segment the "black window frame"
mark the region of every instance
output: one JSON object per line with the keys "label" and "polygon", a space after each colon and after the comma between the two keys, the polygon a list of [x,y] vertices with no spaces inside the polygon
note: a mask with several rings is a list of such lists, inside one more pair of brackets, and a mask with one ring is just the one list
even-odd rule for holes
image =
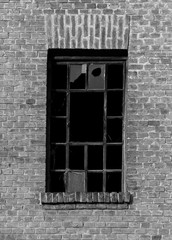
{"label": "black window frame", "polygon": [[[50,49],[48,50],[47,73],[47,117],[46,140],[46,192],[51,192],[50,179],[51,166],[50,165],[50,153],[51,155],[50,146],[51,142],[50,141],[50,119],[51,115],[50,110],[51,95],[51,91],[52,87],[51,86],[52,72],[53,62],[70,63],[70,64],[81,63],[101,63],[105,64],[110,63],[123,64],[123,85],[124,83],[123,92],[123,114],[122,119],[123,127],[122,136],[123,140],[122,163],[121,175],[122,173],[121,186],[121,192],[125,192],[126,188],[125,183],[125,134],[126,112],[125,100],[126,92],[126,82],[128,51],[123,49],[122,50],[110,49],[106,50],[80,49]],[[105,187],[104,186],[103,191],[104,192]]]}

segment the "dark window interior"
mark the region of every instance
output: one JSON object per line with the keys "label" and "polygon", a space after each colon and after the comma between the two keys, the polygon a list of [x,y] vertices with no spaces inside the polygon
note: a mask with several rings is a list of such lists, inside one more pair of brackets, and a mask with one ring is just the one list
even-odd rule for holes
{"label": "dark window interior", "polygon": [[[107,51],[103,50],[93,52],[90,50],[84,52],[88,55],[84,57],[79,50],[79,56],[73,57],[74,55],[61,57],[63,50],[54,51],[50,50],[48,57],[48,62],[47,119],[47,191],[54,192],[119,192],[123,190],[123,153],[124,145],[123,132],[124,110],[124,97],[125,75],[126,52],[114,50]],[[106,55],[106,60],[103,59]],[[125,53],[123,57],[122,53]]]}
{"label": "dark window interior", "polygon": [[107,89],[123,89],[123,64],[115,63],[117,64],[108,64],[107,67]]}
{"label": "dark window interior", "polygon": [[99,146],[91,145],[89,146],[88,147],[88,167],[87,165],[88,170],[103,170],[103,146],[101,145]]}
{"label": "dark window interior", "polygon": [[56,63],[52,64],[52,66],[51,75],[50,75],[52,79],[51,83],[52,85],[52,89],[66,89],[67,85],[67,65],[65,64],[59,64]]}
{"label": "dark window interior", "polygon": [[104,94],[101,92],[72,92],[70,95],[70,141],[83,142],[90,142],[103,141],[103,114],[104,110],[103,106],[104,100]]}
{"label": "dark window interior", "polygon": [[103,192],[103,173],[91,172],[92,173],[88,173],[87,176],[87,191],[90,192]]}
{"label": "dark window interior", "polygon": [[66,167],[66,146],[64,145],[52,145],[51,148],[51,169],[55,170],[56,169],[62,170],[63,168],[63,171]]}
{"label": "dark window interior", "polygon": [[84,146],[74,145],[76,146],[69,146],[69,169],[74,170],[84,170]]}

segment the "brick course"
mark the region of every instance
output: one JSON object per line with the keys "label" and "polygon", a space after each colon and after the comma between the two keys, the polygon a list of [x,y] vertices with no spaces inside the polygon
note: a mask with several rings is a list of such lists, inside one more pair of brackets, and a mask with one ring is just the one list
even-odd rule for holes
{"label": "brick course", "polygon": [[[171,123],[172,119],[172,59],[172,5],[171,0],[141,0],[137,1],[127,0],[1,0],[0,5],[0,158],[0,240],[48,239],[99,240],[171,240],[171,219],[172,215],[171,206],[171,169],[172,143],[171,139],[172,131]],[[45,149],[46,111],[46,74],[47,48],[128,48],[129,54],[127,88],[127,123],[126,136],[127,140],[126,159],[126,183],[127,189],[133,196],[133,202],[128,209],[121,204],[121,208],[116,205],[104,207],[94,205],[81,205],[73,207],[69,204],[67,209],[64,205],[57,209],[55,205],[49,206],[40,204],[40,193],[45,191]]]}

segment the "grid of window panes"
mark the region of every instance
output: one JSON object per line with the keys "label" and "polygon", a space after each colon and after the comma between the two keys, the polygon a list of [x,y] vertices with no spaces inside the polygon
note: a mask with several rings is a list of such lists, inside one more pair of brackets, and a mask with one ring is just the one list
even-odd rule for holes
{"label": "grid of window panes", "polygon": [[53,64],[51,76],[51,85],[50,122],[50,166],[51,192],[119,192],[122,190],[123,146],[123,121],[124,85],[124,62],[96,63],[85,63],[71,62],[67,63],[59,62]]}

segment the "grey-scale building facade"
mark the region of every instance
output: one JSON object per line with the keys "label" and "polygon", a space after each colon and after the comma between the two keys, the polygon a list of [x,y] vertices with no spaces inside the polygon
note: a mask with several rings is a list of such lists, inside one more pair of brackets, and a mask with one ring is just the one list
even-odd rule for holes
{"label": "grey-scale building facade", "polygon": [[[32,0],[0,0],[0,7],[0,240],[48,239],[78,240],[172,240],[172,70],[172,0]],[[78,85],[74,82],[81,75],[84,84]],[[77,109],[77,104],[82,107]]]}

